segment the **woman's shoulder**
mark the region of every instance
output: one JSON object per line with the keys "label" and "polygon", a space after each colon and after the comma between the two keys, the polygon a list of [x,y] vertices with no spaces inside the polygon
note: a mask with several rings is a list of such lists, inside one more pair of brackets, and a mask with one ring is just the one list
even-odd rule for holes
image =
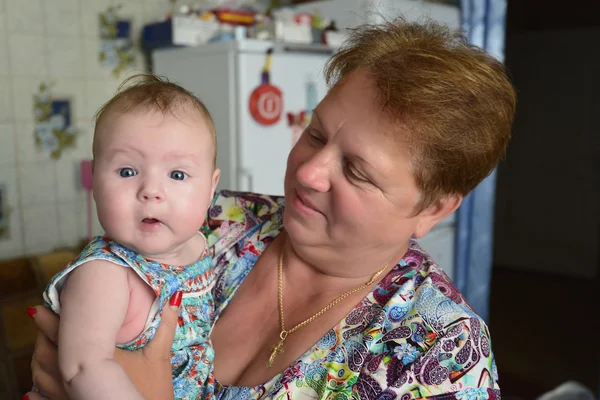
{"label": "woman's shoulder", "polygon": [[[369,382],[370,388],[377,383],[382,390],[387,387],[390,392],[401,393],[411,381],[414,388],[418,387],[423,397],[433,398],[437,395],[447,395],[448,399],[460,398],[473,388],[473,394],[483,390],[490,399],[498,394],[497,377],[488,328],[485,323],[472,309],[444,272],[427,253],[414,240],[404,257],[380,283],[372,293],[371,307],[376,311],[380,309],[381,317],[373,318],[374,326],[367,326],[370,336],[386,346],[371,346],[375,351],[373,357],[379,356],[377,368],[363,370],[357,386],[360,392],[363,383]],[[456,397],[448,396],[455,390]]]}

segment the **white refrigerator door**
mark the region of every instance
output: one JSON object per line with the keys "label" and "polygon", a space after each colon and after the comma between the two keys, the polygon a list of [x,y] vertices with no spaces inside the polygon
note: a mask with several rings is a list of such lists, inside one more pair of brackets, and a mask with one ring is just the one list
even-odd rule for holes
{"label": "white refrigerator door", "polygon": [[273,53],[270,76],[270,83],[278,87],[284,96],[281,117],[277,123],[267,126],[261,124],[254,119],[249,111],[249,100],[252,93],[261,83],[261,72],[266,60],[266,52],[238,52],[237,72],[238,76],[237,101],[238,116],[237,120],[238,144],[238,180],[240,190],[252,191],[265,194],[282,195],[284,191],[284,179],[288,155],[292,147],[292,129],[288,123],[287,112],[296,113],[306,109],[308,98],[307,88],[310,82],[316,83],[318,102],[322,99],[326,93],[323,71],[324,66],[329,54],[324,54],[305,52],[291,52],[281,51]]}

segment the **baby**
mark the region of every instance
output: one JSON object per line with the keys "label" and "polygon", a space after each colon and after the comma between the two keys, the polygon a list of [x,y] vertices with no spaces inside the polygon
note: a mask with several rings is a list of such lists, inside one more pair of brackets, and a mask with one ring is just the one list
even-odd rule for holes
{"label": "baby", "polygon": [[152,340],[166,303],[175,293],[182,293],[182,304],[171,354],[175,398],[210,398],[214,383],[211,373],[214,355],[209,338],[213,314],[213,299],[211,293],[214,276],[205,238],[199,231],[204,221],[221,173],[216,167],[216,136],[212,118],[201,101],[183,88],[151,75],[137,75],[124,83],[116,95],[97,112],[93,146],[93,191],[99,220],[106,236],[94,238],[74,261],[52,279],[44,294],[44,299],[54,312],[60,313],[59,363],[69,397],[75,399],[133,399],[142,397],[114,359],[115,346],[130,350],[139,349]]}

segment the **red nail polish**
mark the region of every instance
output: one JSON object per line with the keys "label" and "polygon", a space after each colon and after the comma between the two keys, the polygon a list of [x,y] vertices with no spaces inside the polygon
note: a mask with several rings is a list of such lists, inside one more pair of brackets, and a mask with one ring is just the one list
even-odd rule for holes
{"label": "red nail polish", "polygon": [[21,399],[24,400],[29,400],[29,397],[27,395],[23,395]]}
{"label": "red nail polish", "polygon": [[35,308],[31,307],[28,307],[27,310],[28,315],[33,319],[36,313],[36,312]]}
{"label": "red nail polish", "polygon": [[181,303],[182,299],[182,293],[181,291],[177,291],[171,298],[169,304],[173,307],[179,307]]}

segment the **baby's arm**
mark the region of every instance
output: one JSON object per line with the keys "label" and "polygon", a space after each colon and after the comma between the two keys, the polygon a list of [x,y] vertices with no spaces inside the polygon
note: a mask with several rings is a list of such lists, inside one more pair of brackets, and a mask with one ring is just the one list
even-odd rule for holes
{"label": "baby's arm", "polygon": [[143,399],[124,371],[114,360],[116,336],[124,320],[128,307],[130,291],[127,275],[127,268],[102,260],[95,260],[86,263],[72,271],[61,293],[61,314],[59,332],[59,366],[67,392],[72,399],[104,399],[109,398]]}

